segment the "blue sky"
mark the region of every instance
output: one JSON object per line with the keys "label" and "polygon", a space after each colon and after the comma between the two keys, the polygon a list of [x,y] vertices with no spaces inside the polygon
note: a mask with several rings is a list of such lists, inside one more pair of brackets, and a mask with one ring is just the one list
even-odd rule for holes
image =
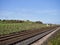
{"label": "blue sky", "polygon": [[51,23],[56,24],[60,24],[60,0],[0,0],[0,19],[14,19],[25,20],[38,21],[40,20],[41,21],[45,23]]}

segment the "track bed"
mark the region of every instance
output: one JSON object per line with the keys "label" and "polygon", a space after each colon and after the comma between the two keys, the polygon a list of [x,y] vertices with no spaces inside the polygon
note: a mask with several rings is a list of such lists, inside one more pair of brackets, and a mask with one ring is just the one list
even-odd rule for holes
{"label": "track bed", "polygon": [[47,27],[39,29],[27,30],[19,32],[13,33],[8,35],[4,35],[0,36],[0,45],[8,45],[12,44],[12,45],[22,41],[32,37],[45,32],[55,28],[57,28],[57,26],[53,26],[55,27]]}

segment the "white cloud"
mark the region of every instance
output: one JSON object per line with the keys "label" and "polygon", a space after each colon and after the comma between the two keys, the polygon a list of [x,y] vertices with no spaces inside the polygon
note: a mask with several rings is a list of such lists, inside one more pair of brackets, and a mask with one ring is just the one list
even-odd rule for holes
{"label": "white cloud", "polygon": [[0,11],[0,17],[32,17],[36,18],[40,16],[38,15],[57,15],[58,11],[56,10],[37,10],[25,9],[17,9],[10,11],[6,10]]}
{"label": "white cloud", "polygon": [[57,15],[58,11],[56,10],[38,10],[26,9],[21,9],[17,10],[16,8],[16,11],[23,14],[24,12],[24,14],[35,15],[35,14],[40,15],[45,15],[43,14],[48,15]]}

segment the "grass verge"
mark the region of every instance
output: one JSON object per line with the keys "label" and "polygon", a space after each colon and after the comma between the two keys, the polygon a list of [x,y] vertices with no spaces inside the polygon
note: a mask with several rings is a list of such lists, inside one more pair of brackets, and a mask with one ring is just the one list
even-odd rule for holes
{"label": "grass verge", "polygon": [[26,22],[22,23],[0,23],[0,35],[8,34],[11,33],[20,31],[33,29],[37,29],[42,27],[46,27],[46,25],[44,24],[35,23],[29,22]]}
{"label": "grass verge", "polygon": [[55,35],[56,36],[52,36],[54,37],[48,42],[48,45],[60,45],[60,29]]}

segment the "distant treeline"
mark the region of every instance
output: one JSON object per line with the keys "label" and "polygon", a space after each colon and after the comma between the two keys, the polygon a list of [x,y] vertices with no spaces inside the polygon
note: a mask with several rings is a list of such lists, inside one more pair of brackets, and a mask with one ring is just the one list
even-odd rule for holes
{"label": "distant treeline", "polygon": [[23,23],[25,21],[21,20],[1,20],[0,18],[0,22],[12,23]]}
{"label": "distant treeline", "polygon": [[[26,20],[27,21],[21,20],[1,20],[0,18],[0,22],[7,23],[21,23],[28,22],[32,22],[34,21]],[[33,23],[38,23],[42,24],[44,23],[40,21],[36,21]]]}

